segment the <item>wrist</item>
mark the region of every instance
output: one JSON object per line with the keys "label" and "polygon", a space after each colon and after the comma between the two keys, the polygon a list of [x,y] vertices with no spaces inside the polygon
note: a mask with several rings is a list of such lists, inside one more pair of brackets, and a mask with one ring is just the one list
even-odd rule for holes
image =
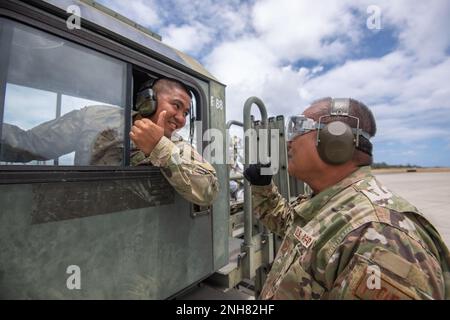
{"label": "wrist", "polygon": [[252,185],[252,193],[259,194],[263,193],[267,193],[269,189],[271,191],[274,185],[271,180],[271,183],[267,185]]}
{"label": "wrist", "polygon": [[152,141],[147,147],[142,149],[142,150],[146,156],[147,157],[149,157],[158,144],[160,143],[162,136],[158,138],[160,139]]}
{"label": "wrist", "polygon": [[172,153],[174,146],[173,142],[169,139],[167,137],[163,136],[155,146],[151,152],[148,157],[150,161],[154,166],[161,167],[166,167],[168,163]]}

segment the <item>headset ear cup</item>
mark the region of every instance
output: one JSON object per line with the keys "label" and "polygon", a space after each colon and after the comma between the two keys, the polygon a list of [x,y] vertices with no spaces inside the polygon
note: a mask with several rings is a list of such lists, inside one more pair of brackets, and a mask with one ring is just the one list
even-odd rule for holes
{"label": "headset ear cup", "polygon": [[136,106],[136,109],[142,117],[149,117],[153,115],[156,111],[157,107],[157,101],[152,89],[148,88],[146,94],[144,99],[143,97],[143,101],[138,102]]}
{"label": "headset ear cup", "polygon": [[319,134],[317,148],[319,155],[324,162],[335,165],[342,164],[350,160],[353,155],[355,147],[355,139],[351,129],[348,125],[340,121],[335,121],[328,124],[317,133]]}
{"label": "headset ear cup", "polygon": [[148,105],[149,105],[148,111],[146,116],[148,117],[153,115],[154,114],[155,114],[157,108],[157,104],[156,99],[153,95],[152,97],[149,101]]}

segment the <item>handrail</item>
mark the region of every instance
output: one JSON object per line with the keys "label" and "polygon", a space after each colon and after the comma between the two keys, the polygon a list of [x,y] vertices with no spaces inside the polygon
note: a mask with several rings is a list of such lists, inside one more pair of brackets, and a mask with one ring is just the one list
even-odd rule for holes
{"label": "handrail", "polygon": [[[244,246],[251,247],[252,245],[252,216],[251,187],[250,183],[246,180],[244,180]],[[255,97],[251,97],[246,100],[244,107],[244,134],[248,132],[247,130],[251,129],[252,125],[251,114],[251,108],[253,104],[256,104],[261,114],[261,124],[263,128],[267,128],[267,112],[264,104],[261,99]],[[250,141],[249,137],[245,134],[245,157],[244,170],[248,168],[249,164],[250,152],[250,147],[257,147],[255,146],[250,146]]]}
{"label": "handrail", "polygon": [[226,125],[226,129],[231,129],[229,128],[233,125],[236,125],[242,127],[245,125],[243,123],[236,120],[231,120],[227,122]]}

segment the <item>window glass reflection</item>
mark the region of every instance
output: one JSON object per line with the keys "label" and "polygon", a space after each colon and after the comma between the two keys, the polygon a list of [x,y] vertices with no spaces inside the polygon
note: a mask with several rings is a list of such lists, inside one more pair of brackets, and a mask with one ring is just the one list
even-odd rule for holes
{"label": "window glass reflection", "polygon": [[32,28],[4,19],[0,19],[0,54],[8,58],[0,62],[4,64],[1,69],[8,72],[0,78],[6,80],[6,88],[1,126],[0,164],[65,165],[120,165],[123,159],[125,87],[126,75],[126,64],[110,57]]}

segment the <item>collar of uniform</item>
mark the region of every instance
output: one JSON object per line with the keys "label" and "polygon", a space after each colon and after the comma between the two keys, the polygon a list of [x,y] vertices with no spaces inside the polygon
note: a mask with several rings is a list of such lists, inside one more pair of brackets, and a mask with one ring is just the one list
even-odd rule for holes
{"label": "collar of uniform", "polygon": [[295,212],[301,217],[308,222],[316,215],[321,208],[337,194],[351,185],[368,177],[372,175],[371,172],[370,166],[365,166],[360,168],[339,182],[316,195],[294,208]]}
{"label": "collar of uniform", "polygon": [[174,132],[172,135],[170,140],[173,142],[176,142],[183,141],[183,137],[177,132]]}

